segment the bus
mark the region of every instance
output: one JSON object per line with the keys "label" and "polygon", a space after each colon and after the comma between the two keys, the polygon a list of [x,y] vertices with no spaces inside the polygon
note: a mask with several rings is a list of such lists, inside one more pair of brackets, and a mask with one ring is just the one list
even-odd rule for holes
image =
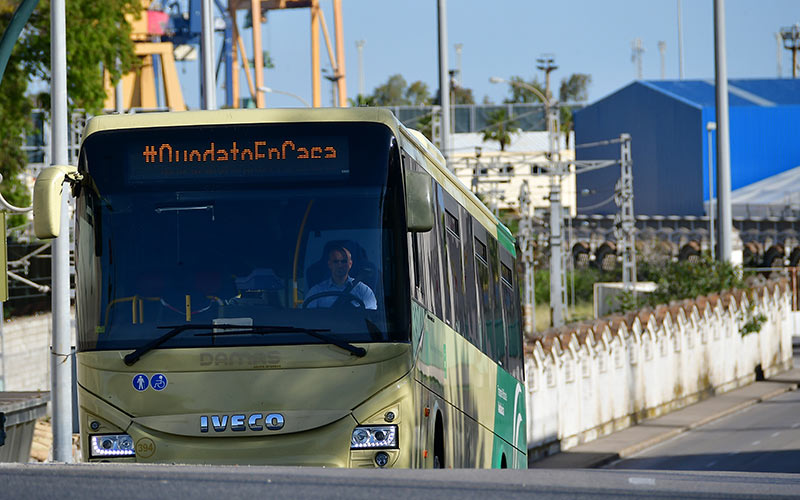
{"label": "bus", "polygon": [[292,465],[345,467],[527,467],[526,420],[522,332],[514,237],[446,167],[442,154],[419,132],[406,128],[388,111],[375,108],[344,109],[228,110],[97,116],[86,125],[77,166],[52,166],[40,175],[34,188],[34,229],[39,238],[57,237],[62,189],[70,188],[75,200],[77,383],[82,457],[84,461]]}

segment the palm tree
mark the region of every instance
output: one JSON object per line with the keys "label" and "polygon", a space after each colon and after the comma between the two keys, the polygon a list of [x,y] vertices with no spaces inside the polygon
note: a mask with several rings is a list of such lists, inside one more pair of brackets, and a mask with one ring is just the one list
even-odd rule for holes
{"label": "palm tree", "polygon": [[506,146],[512,141],[512,134],[519,132],[519,127],[514,119],[509,118],[505,109],[499,109],[488,114],[487,126],[483,131],[483,140],[484,142],[493,140],[499,142],[501,151],[504,151]]}

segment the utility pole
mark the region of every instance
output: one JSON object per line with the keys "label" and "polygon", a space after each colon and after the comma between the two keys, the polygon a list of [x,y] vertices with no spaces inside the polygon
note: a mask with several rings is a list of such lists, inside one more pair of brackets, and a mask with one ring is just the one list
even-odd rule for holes
{"label": "utility pole", "polygon": [[555,175],[551,175],[550,204],[550,287],[551,309],[551,323],[554,328],[564,325],[566,321],[566,277],[563,264],[563,210],[561,202],[561,187],[563,167],[560,163],[560,158],[558,134],[559,128],[559,111],[558,106],[551,102],[547,102],[547,111],[548,140],[549,144],[548,162],[553,168]]}
{"label": "utility pole", "polygon": [[450,100],[449,96],[450,82],[447,57],[448,47],[447,39],[446,10],[446,0],[438,0],[438,32],[439,54],[439,90],[441,110],[440,120],[441,122],[441,149],[447,163],[449,163],[450,155]]}
{"label": "utility pole", "polygon": [[[53,427],[53,461],[72,463],[72,368],[70,318],[69,235],[69,216],[68,189],[63,189],[60,216],[60,232],[52,246],[52,317],[51,382]],[[53,165],[68,165],[68,146],[67,131],[68,127],[66,65],[66,27],[65,0],[52,0],[50,9],[51,21],[51,155]]]}
{"label": "utility pole", "polygon": [[782,37],[780,32],[775,32],[776,44],[776,64],[777,78],[782,78]]}
{"label": "utility pole", "polygon": [[630,134],[621,134],[620,139],[620,178],[615,189],[615,201],[620,210],[615,218],[615,226],[614,230],[617,240],[620,244],[623,258],[623,284],[626,291],[634,290],[637,281],[635,251],[635,223],[633,199],[633,180],[632,169],[631,138]]}
{"label": "utility pole", "polygon": [[520,190],[519,198],[520,218],[518,234],[521,253],[521,259],[524,269],[524,282],[523,297],[524,321],[523,330],[526,338],[533,338],[535,330],[535,319],[534,242],[535,235],[533,226],[530,194],[527,180],[523,180]]}
{"label": "utility pole", "polygon": [[783,41],[784,48],[792,52],[792,77],[797,79],[798,71],[798,66],[797,53],[800,48],[800,23],[796,23],[794,26],[782,28],[780,32],[780,35]]}
{"label": "utility pole", "polygon": [[725,39],[725,19],[724,0],[714,0],[715,65],[716,103],[717,145],[717,178],[718,220],[718,241],[719,249],[718,260],[725,262],[731,262],[732,254],[732,230],[730,161],[728,92]]}
{"label": "utility pole", "polygon": [[365,93],[365,86],[363,66],[363,49],[365,44],[365,40],[358,40],[355,42],[358,53],[358,61],[359,83],[359,95],[364,97]]}
{"label": "utility pole", "polygon": [[677,15],[678,37],[678,44],[679,66],[679,79],[682,80],[684,79],[684,65],[683,42],[682,21],[682,17],[681,0],[677,0]]}
{"label": "utility pole", "polygon": [[660,55],[660,76],[663,81],[666,78],[665,73],[665,63],[666,45],[666,41],[658,41],[658,47]]}
{"label": "utility pole", "polygon": [[538,58],[537,59],[537,69],[545,72],[545,95],[548,101],[552,101],[552,96],[550,84],[550,73],[559,68],[555,64],[555,60],[553,54],[545,54]]}
{"label": "utility pole", "polygon": [[641,38],[636,38],[631,42],[632,49],[632,53],[631,60],[636,64],[637,70],[637,79],[641,80],[643,75],[642,68],[642,56],[645,51],[642,42]]}

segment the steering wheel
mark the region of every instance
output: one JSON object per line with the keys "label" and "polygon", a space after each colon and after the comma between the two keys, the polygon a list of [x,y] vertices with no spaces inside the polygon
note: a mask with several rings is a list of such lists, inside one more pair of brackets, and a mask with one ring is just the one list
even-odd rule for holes
{"label": "steering wheel", "polygon": [[[325,292],[321,292],[313,295],[307,298],[303,301],[302,308],[305,309],[313,301],[323,297],[333,296],[338,297],[347,297],[348,300],[341,302],[337,304],[338,300],[334,302],[335,303],[329,307],[332,308],[349,307],[359,309],[366,309],[365,303],[358,297],[349,292],[341,291],[329,291]],[[356,305],[352,303],[356,301]]]}

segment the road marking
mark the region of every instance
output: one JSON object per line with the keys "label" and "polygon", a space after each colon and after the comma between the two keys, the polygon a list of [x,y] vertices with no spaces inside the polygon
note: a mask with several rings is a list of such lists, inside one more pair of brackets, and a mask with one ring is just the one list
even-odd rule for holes
{"label": "road marking", "polygon": [[792,427],[793,429],[796,428],[800,427],[800,422],[793,424]]}
{"label": "road marking", "polygon": [[646,485],[655,486],[655,478],[637,477],[629,477],[628,480],[629,484],[636,485]]}
{"label": "road marking", "polygon": [[758,440],[751,443],[752,446],[756,446],[760,444],[761,442],[762,441]]}
{"label": "road marking", "polygon": [[772,434],[771,437],[773,437],[773,438],[778,436],[782,433],[780,432],[776,432]]}

